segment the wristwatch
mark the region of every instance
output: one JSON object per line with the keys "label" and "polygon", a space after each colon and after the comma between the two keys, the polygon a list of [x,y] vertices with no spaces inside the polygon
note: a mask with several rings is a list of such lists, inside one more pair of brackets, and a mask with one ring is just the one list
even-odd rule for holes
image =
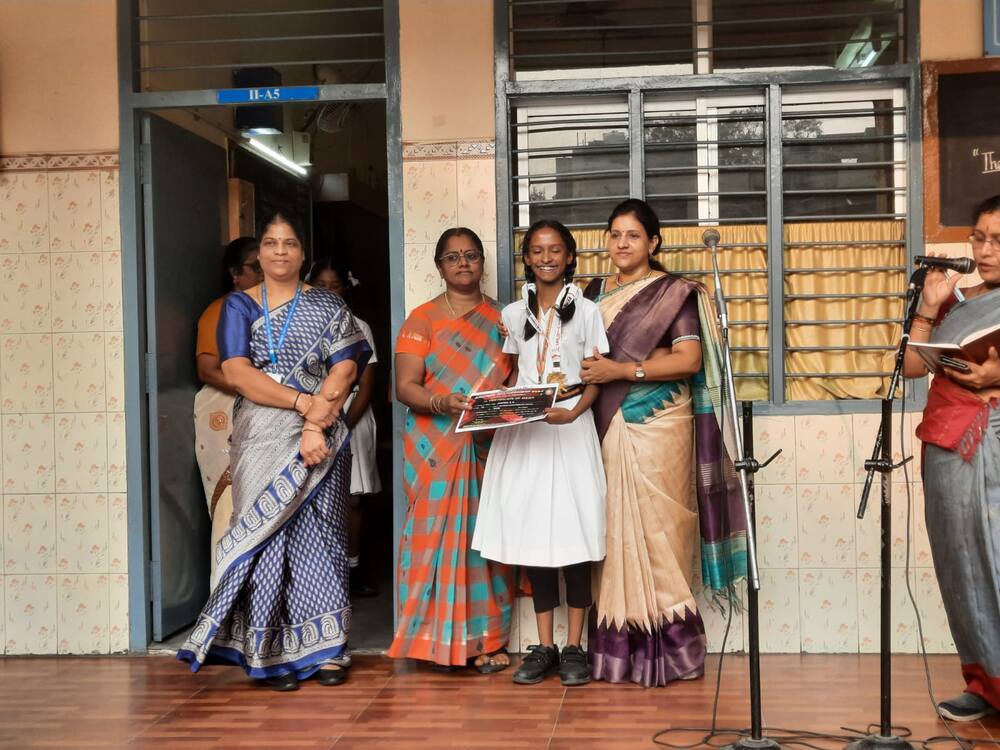
{"label": "wristwatch", "polygon": [[645,379],[646,374],[643,367],[643,362],[635,362],[635,378],[640,381]]}

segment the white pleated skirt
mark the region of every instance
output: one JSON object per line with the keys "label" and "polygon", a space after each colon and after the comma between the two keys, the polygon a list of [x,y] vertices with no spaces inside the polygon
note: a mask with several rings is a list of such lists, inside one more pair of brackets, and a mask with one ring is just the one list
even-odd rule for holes
{"label": "white pleated skirt", "polygon": [[[589,410],[571,424],[554,426],[541,421],[497,430],[488,456],[475,529],[471,546],[486,558],[503,563],[542,567],[561,567],[581,562],[602,560],[605,553],[605,508],[606,484],[601,451],[592,414]],[[571,409],[572,400],[563,404]]]}
{"label": "white pleated skirt", "polygon": [[[376,423],[370,404],[365,410],[350,434],[352,459],[350,494],[355,495],[380,493],[382,487],[378,473],[376,458]],[[353,392],[345,402],[344,409],[346,411],[357,394]]]}

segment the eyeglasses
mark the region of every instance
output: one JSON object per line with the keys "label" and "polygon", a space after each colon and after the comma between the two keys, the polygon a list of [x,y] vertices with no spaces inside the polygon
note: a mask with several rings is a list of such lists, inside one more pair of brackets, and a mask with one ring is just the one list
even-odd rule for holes
{"label": "eyeglasses", "polygon": [[973,234],[969,236],[969,242],[973,247],[978,249],[988,245],[994,249],[1000,251],[1000,236],[995,235],[990,237],[981,237]]}
{"label": "eyeglasses", "polygon": [[261,273],[262,268],[258,260],[253,262],[241,264],[241,267],[249,268],[255,273]]}
{"label": "eyeglasses", "polygon": [[441,262],[446,265],[451,266],[457,266],[463,258],[469,265],[474,264],[482,260],[484,254],[477,250],[470,250],[460,253],[454,252],[446,254],[441,257]]}

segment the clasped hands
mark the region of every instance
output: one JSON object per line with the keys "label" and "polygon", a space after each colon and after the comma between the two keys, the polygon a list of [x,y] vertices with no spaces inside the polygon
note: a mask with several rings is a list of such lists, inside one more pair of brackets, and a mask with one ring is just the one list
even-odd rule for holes
{"label": "clasped hands", "polygon": [[969,389],[974,390],[1000,386],[1000,357],[996,347],[990,347],[987,358],[981,365],[971,361],[968,361],[969,371],[965,372],[945,366],[942,371],[951,379],[957,383]]}
{"label": "clasped hands", "polygon": [[330,456],[330,451],[326,441],[325,430],[337,422],[344,400],[336,390],[330,398],[320,394],[303,394],[296,399],[295,410],[305,419],[300,444],[300,453],[306,466],[311,467],[319,464]]}

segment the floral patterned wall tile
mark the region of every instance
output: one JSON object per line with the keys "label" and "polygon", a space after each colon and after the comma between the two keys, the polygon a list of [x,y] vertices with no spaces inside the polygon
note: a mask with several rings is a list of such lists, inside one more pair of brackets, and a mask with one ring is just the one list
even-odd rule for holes
{"label": "floral patterned wall tile", "polygon": [[125,417],[124,412],[108,412],[106,421],[107,433],[107,491],[114,493],[127,491],[126,458],[126,440]]}
{"label": "floral patterned wall tile", "polygon": [[5,651],[6,655],[23,654],[56,654],[58,611],[57,577],[53,574],[35,575],[7,575],[4,588],[5,600],[4,608],[5,622]]}
{"label": "floral patterned wall tile", "polygon": [[917,482],[911,488],[913,501],[912,516],[912,558],[914,567],[933,567],[933,561],[927,529],[925,516],[926,500],[922,483]]}
{"label": "floral patterned wall tile", "polygon": [[484,294],[494,299],[497,299],[497,267],[496,242],[483,240],[485,256],[484,265],[484,273],[481,282],[481,287]]}
{"label": "floral patterned wall tile", "polygon": [[49,225],[50,247],[53,252],[82,252],[100,249],[101,211],[100,195],[101,187],[100,173],[96,171],[67,171],[49,173]]}
{"label": "floral patterned wall tile", "polygon": [[104,297],[103,254],[98,252],[52,254],[52,330],[58,332],[102,331],[104,327]]}
{"label": "floral patterned wall tile", "polygon": [[[874,653],[880,650],[880,623],[881,613],[880,600],[881,578],[879,569],[866,569],[858,571],[858,612],[859,646],[861,653]],[[892,598],[891,613],[892,653],[916,653],[918,641],[916,622],[907,592],[905,568],[893,568],[891,576]]]}
{"label": "floral patterned wall tile", "polygon": [[853,467],[852,424],[850,415],[823,415],[819,416],[795,416],[796,455],[796,480],[801,483],[840,483],[853,481]]}
{"label": "floral patterned wall tile", "polygon": [[55,415],[56,425],[55,431],[57,488],[59,492],[106,492],[108,481],[107,460],[108,456],[107,435],[107,414],[100,412],[95,413],[65,414]]}
{"label": "floral patterned wall tile", "polygon": [[[705,625],[709,652],[714,653],[720,652],[725,644],[725,652],[730,653],[743,651],[745,639],[745,586],[741,584],[737,587],[735,606],[731,606],[723,595],[717,597],[704,588],[700,580],[700,573],[696,573],[695,580],[696,603]],[[726,633],[727,623],[729,628],[728,636]]]}
{"label": "floral patterned wall tile", "polygon": [[57,567],[60,574],[86,574],[107,573],[109,569],[109,528],[108,497],[102,494],[57,495]]}
{"label": "floral patterned wall tile", "polygon": [[116,251],[105,253],[103,261],[103,281],[104,319],[103,326],[105,331],[121,331],[123,327],[122,309],[123,305],[121,254]]}
{"label": "floral patterned wall tile", "polygon": [[45,172],[0,173],[0,253],[30,253],[47,252],[49,244],[49,213],[48,178]]}
{"label": "floral patterned wall tile", "polygon": [[51,495],[3,495],[4,511],[4,547],[3,570],[5,574],[31,574],[54,573],[57,568],[57,531],[55,498]]}
{"label": "floral patterned wall tile", "polygon": [[54,361],[55,412],[91,412],[106,410],[105,335],[101,333],[82,333],[78,334],[56,334],[53,341]]}
{"label": "floral patterned wall tile", "polygon": [[407,243],[404,248],[405,297],[404,298],[407,316],[415,308],[439,294],[444,290],[444,283],[433,260],[435,245],[422,243]]}
{"label": "floral patterned wall tile", "polygon": [[51,414],[4,415],[2,424],[3,488],[5,493],[46,493],[55,491],[54,419]]}
{"label": "floral patterned wall tile", "polygon": [[[870,459],[880,427],[881,419],[880,414],[853,414],[852,417],[853,425],[854,461],[855,482],[864,482],[867,472],[864,467],[865,461]],[[899,463],[904,456],[911,456],[913,449],[912,433],[914,428],[911,414],[893,413],[891,438],[893,463]],[[902,472],[896,471],[893,478],[898,481],[902,476]]]}
{"label": "floral patterned wall tile", "polygon": [[457,191],[458,197],[457,224],[468,227],[477,233],[484,242],[496,242],[496,180],[495,161],[491,158],[483,159],[458,159],[457,164]]}
{"label": "floral patterned wall tile", "polygon": [[780,448],[781,453],[764,469],[756,477],[758,482],[774,485],[796,483],[796,456],[795,417],[784,416],[782,417],[754,417],[754,456],[762,463]]}
{"label": "floral patterned wall tile", "polygon": [[109,578],[109,649],[110,653],[123,653],[129,650],[128,576],[124,574],[112,574]]}
{"label": "floral patterned wall tile", "polygon": [[915,597],[922,624],[924,644],[927,651],[931,653],[955,653],[956,649],[951,633],[934,568],[920,568],[911,569]]}
{"label": "floral patterned wall tile", "polygon": [[105,358],[106,388],[106,406],[108,411],[116,411],[124,408],[125,388],[124,348],[123,335],[119,333],[107,333],[104,340],[105,344],[104,354]]}
{"label": "floral patterned wall tile", "polygon": [[69,575],[60,577],[58,604],[58,654],[80,654],[109,653],[110,647],[109,581],[107,574],[90,574],[86,575]]}
{"label": "floral patterned wall tile", "polygon": [[445,229],[458,225],[457,169],[456,160],[435,160],[404,161],[403,172],[403,202],[404,238],[406,243],[436,243],[439,236]]}
{"label": "floral patterned wall tile", "polygon": [[799,484],[797,501],[799,561],[802,568],[854,568],[856,563],[853,484]]}
{"label": "floral patterned wall tile", "polygon": [[7,576],[0,574],[0,654],[5,653],[6,640],[5,635],[6,626],[5,607],[5,601],[6,597],[5,592]]}
{"label": "floral patterned wall tile", "polygon": [[0,336],[0,402],[3,414],[51,412],[53,408],[53,337],[49,334],[21,334],[23,335]]}
{"label": "floral patterned wall tile", "polygon": [[[877,480],[873,485],[864,519],[855,519],[857,539],[857,567],[862,568],[876,568],[880,567],[881,549],[881,486]],[[907,523],[907,506],[906,485],[901,483],[893,483],[891,488],[892,514],[892,540],[891,545],[893,566],[904,566],[906,561]],[[863,491],[863,484],[854,484],[855,506],[860,499]],[[911,536],[911,547],[916,551],[913,542],[915,538]],[[912,488],[912,496],[916,496],[916,488]]]}
{"label": "floral patterned wall tile", "polygon": [[786,568],[798,566],[798,531],[796,486],[792,484],[777,485],[767,484],[755,485],[758,564],[760,568]]}
{"label": "floral patterned wall tile", "polygon": [[0,255],[0,333],[47,333],[51,331],[51,286],[50,255],[45,252],[19,255]]}
{"label": "floral patterned wall tile", "polygon": [[795,568],[760,569],[759,616],[760,648],[763,653],[799,653],[801,645],[800,640],[799,607],[799,570]]}
{"label": "floral patterned wall tile", "polygon": [[124,574],[128,572],[128,538],[127,515],[127,498],[125,494],[115,493],[108,496],[108,568],[110,573]]}
{"label": "floral patterned wall tile", "polygon": [[807,653],[858,653],[857,589],[857,572],[853,569],[826,570],[811,569],[799,571],[801,651]]}
{"label": "floral patterned wall tile", "polygon": [[119,193],[119,171],[115,170],[105,170],[100,172],[101,234],[101,245],[103,250],[110,252],[120,252],[121,247],[120,232]]}

